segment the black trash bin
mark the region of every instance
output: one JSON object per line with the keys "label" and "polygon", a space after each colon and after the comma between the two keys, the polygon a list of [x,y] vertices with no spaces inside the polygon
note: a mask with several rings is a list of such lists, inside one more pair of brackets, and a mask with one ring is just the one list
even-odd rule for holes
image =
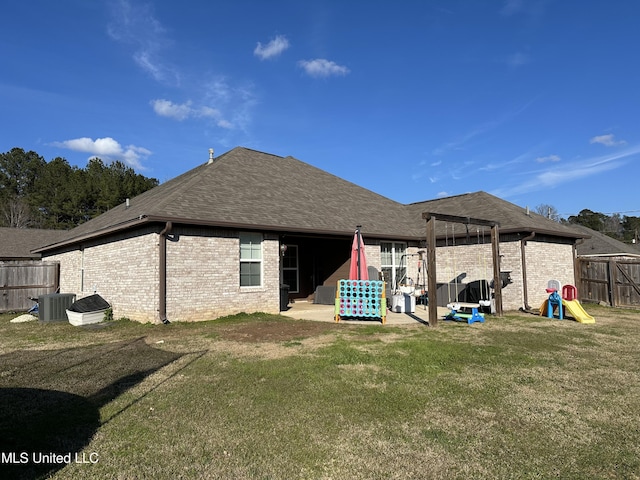
{"label": "black trash bin", "polygon": [[288,307],[289,299],[289,292],[290,286],[286,284],[281,284],[280,287],[280,311],[286,311]]}

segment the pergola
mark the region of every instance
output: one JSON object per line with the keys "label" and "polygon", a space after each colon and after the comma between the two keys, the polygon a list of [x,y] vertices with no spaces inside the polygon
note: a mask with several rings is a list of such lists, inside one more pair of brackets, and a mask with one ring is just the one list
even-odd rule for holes
{"label": "pergola", "polygon": [[467,225],[474,225],[490,227],[491,231],[494,297],[495,312],[497,316],[502,316],[503,312],[502,305],[502,285],[500,275],[499,230],[499,223],[495,221],[468,217],[441,214],[439,213],[425,212],[421,215],[426,221],[427,265],[427,277],[428,281],[427,290],[429,294],[428,308],[429,310],[429,323],[433,326],[437,326],[437,305],[435,292],[437,291],[436,260],[436,221],[442,221],[452,223],[459,223]]}

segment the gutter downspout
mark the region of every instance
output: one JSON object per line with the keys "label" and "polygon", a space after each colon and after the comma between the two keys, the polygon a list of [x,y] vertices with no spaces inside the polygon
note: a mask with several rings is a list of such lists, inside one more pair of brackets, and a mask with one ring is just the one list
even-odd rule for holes
{"label": "gutter downspout", "polygon": [[165,227],[159,234],[159,317],[163,324],[169,324],[170,322],[167,317],[166,310],[166,305],[167,301],[166,292],[167,267],[166,254],[166,249],[167,235],[171,234],[172,226],[172,222],[167,220]]}
{"label": "gutter downspout", "polygon": [[526,242],[534,238],[536,234],[535,232],[531,232],[530,235],[521,239],[521,256],[522,268],[523,286],[524,302],[524,306],[525,310],[530,310],[531,308],[528,302],[527,272],[526,267],[526,255],[525,250]]}
{"label": "gutter downspout", "polygon": [[[574,284],[580,293],[580,289],[582,286],[582,282],[581,263],[577,253],[577,247],[585,242],[585,238],[578,238],[572,247],[573,260],[574,266]],[[580,298],[577,299],[580,300]]]}

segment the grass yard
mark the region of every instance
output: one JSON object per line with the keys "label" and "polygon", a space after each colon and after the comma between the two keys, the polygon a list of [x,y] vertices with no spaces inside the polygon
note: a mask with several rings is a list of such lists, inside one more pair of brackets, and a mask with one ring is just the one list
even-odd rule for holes
{"label": "grass yard", "polygon": [[[300,321],[271,315],[242,315],[196,324],[143,325],[123,320],[81,329],[65,323],[8,323],[13,316],[0,315],[0,477],[74,479],[207,478],[241,479],[538,478],[640,478],[640,312],[585,306],[598,322],[594,326],[518,313],[472,325],[440,322],[438,327],[355,325]],[[54,464],[40,453],[63,455]]]}

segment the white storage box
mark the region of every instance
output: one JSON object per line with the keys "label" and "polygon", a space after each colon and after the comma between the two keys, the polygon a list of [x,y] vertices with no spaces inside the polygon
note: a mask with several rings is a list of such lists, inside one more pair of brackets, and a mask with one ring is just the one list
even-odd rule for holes
{"label": "white storage box", "polygon": [[415,313],[416,300],[414,295],[406,294],[397,294],[392,296],[391,301],[391,311],[399,313]]}
{"label": "white storage box", "polygon": [[66,310],[67,318],[68,316],[69,323],[75,326],[79,326],[93,324],[98,323],[103,321],[106,309],[98,311],[90,312],[83,312],[83,313]]}

